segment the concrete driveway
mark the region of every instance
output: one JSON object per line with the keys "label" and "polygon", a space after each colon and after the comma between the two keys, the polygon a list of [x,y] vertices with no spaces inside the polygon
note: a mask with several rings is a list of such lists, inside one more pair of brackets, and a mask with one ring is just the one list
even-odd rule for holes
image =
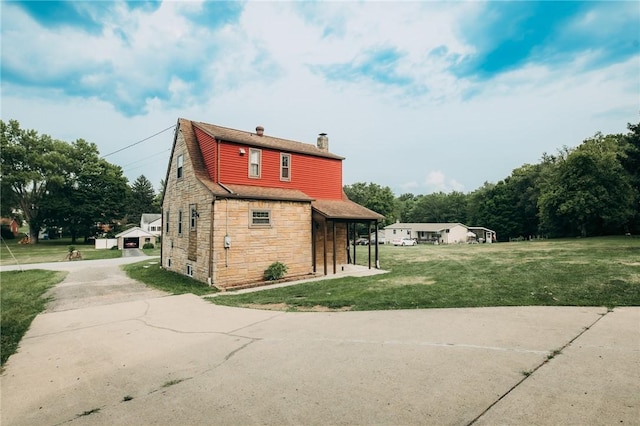
{"label": "concrete driveway", "polygon": [[[455,425],[483,424],[640,424],[640,308],[582,308],[532,307],[324,313],[293,313],[221,307],[193,295],[169,296],[129,281],[119,270],[122,258],[98,266],[87,261],[77,262],[66,280],[55,289],[58,300],[34,320],[18,351],[9,360],[2,375],[1,425],[56,425],[64,423],[85,425],[210,424],[447,424]],[[127,301],[126,288],[133,288]],[[110,288],[117,297],[109,299]]]}

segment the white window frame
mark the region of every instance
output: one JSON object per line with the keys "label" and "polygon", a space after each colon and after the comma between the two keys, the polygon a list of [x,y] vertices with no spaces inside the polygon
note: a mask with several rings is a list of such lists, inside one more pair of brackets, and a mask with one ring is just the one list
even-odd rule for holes
{"label": "white window frame", "polygon": [[[249,148],[249,168],[248,173],[250,178],[261,178],[261,156],[262,150],[253,148]],[[257,156],[257,162],[254,162],[254,156]],[[256,166],[256,170],[254,172],[254,166]]]}
{"label": "white window frame", "polygon": [[251,209],[249,213],[250,214],[249,221],[249,226],[252,228],[267,228],[272,226],[271,210],[265,209]]}
{"label": "white window frame", "polygon": [[179,210],[178,213],[178,235],[182,235],[182,234],[183,228],[182,230],[183,224],[183,214],[182,210]]}
{"label": "white window frame", "polygon": [[193,277],[193,266],[190,264],[186,264],[186,275],[190,277]]}
{"label": "white window frame", "polygon": [[183,167],[184,169],[184,154],[179,154],[177,157],[177,179],[182,179],[184,172]]}
{"label": "white window frame", "polygon": [[[283,181],[290,181],[291,179],[291,154],[284,153],[280,153],[280,180]],[[285,165],[285,158],[287,163],[285,167]],[[285,169],[286,171],[286,177],[285,174]]]}

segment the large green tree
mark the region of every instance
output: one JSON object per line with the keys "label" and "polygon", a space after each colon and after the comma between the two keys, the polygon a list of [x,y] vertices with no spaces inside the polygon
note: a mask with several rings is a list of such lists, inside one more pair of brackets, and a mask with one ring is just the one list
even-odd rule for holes
{"label": "large green tree", "polygon": [[96,145],[80,139],[71,144],[69,169],[64,184],[52,186],[46,198],[46,216],[45,223],[50,226],[61,227],[71,238],[74,243],[78,237],[88,238],[96,235],[98,223],[109,224],[120,219],[124,216],[129,194],[129,187],[120,167],[111,164],[100,158]]}
{"label": "large green tree", "polygon": [[45,216],[42,214],[43,202],[52,186],[64,184],[66,171],[69,161],[69,148],[67,143],[53,139],[47,135],[41,135],[34,130],[23,130],[17,120],[11,120],[7,123],[0,120],[1,153],[0,160],[0,173],[2,181],[2,200],[3,208],[10,207],[20,209],[29,227],[29,233],[32,241],[37,242],[39,231],[44,223]]}
{"label": "large green tree", "polygon": [[133,183],[131,187],[129,202],[127,209],[127,223],[139,223],[142,214],[147,213],[161,213],[161,207],[152,184],[144,175],[140,175]]}
{"label": "large green tree", "polygon": [[349,199],[376,212],[385,216],[384,226],[395,222],[395,211],[396,213],[395,197],[391,189],[387,186],[383,187],[374,183],[367,183],[360,182],[350,185],[345,185],[343,189]]}
{"label": "large green tree", "polygon": [[603,135],[598,133],[564,156],[560,156],[555,167],[544,184],[540,195],[539,202],[542,228],[555,236],[566,236],[577,235],[582,236],[606,234],[621,231],[624,225],[633,215],[633,204],[635,197],[628,175],[622,166],[620,159],[622,155],[621,135]]}
{"label": "large green tree", "polygon": [[450,193],[440,192],[424,195],[416,199],[414,203],[411,212],[407,214],[408,222],[426,222],[443,223],[456,222],[465,223],[467,220],[467,195],[461,192],[454,191]]}

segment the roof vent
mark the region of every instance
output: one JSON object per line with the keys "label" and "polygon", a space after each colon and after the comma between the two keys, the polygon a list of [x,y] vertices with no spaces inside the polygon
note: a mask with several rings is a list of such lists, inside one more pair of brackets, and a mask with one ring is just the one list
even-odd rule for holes
{"label": "roof vent", "polygon": [[256,129],[256,134],[259,136],[263,136],[264,132],[264,127],[260,126],[257,126]]}
{"label": "roof vent", "polygon": [[328,142],[329,144],[328,138],[326,133],[320,133],[317,139],[317,148],[324,151],[328,151]]}

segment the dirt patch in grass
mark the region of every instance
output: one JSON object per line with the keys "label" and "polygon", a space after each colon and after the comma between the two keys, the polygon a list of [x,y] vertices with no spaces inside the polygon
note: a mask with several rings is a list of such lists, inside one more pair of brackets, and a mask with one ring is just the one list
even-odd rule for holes
{"label": "dirt patch in grass", "polygon": [[340,312],[353,310],[351,306],[346,306],[338,308],[332,308],[325,306],[320,305],[316,305],[312,307],[302,306],[292,306],[285,303],[279,303],[275,304],[244,304],[240,306],[245,308],[265,310],[282,311],[292,310],[293,309],[300,312]]}
{"label": "dirt patch in grass", "polygon": [[285,311],[290,308],[288,307],[290,306],[285,303],[277,303],[272,304],[244,304],[240,305],[240,307],[252,309],[268,310],[281,311]]}
{"label": "dirt patch in grass", "polygon": [[432,285],[437,282],[429,277],[419,276],[406,276],[395,279],[383,279],[378,282],[384,285],[403,286],[412,285]]}

